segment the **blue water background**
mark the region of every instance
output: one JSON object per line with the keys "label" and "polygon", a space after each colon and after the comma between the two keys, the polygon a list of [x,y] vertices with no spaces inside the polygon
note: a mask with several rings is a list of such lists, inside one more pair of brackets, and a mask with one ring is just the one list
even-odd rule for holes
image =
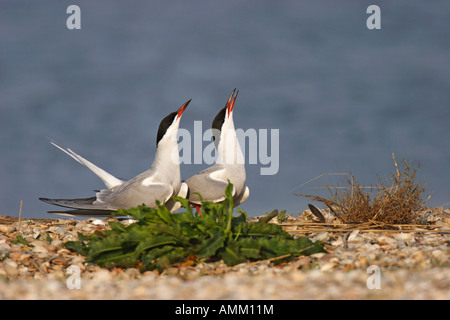
{"label": "blue water background", "polygon": [[[236,127],[244,129],[280,129],[279,172],[272,176],[260,176],[260,164],[247,165],[247,181],[252,195],[241,207],[252,217],[278,208],[294,214],[307,208],[308,199],[294,195],[300,193],[325,195],[324,184],[345,186],[345,176],[325,176],[294,190],[298,186],[324,173],[353,173],[361,184],[371,186],[377,182],[377,174],[384,178],[394,170],[392,152],[398,160],[405,157],[415,165],[421,164],[417,178],[426,185],[429,206],[450,205],[450,1],[324,1],[86,1],[0,1],[0,215],[18,216],[21,199],[24,217],[50,217],[46,212],[55,208],[39,201],[37,197],[64,198],[93,196],[93,190],[103,187],[102,182],[87,169],[50,145],[49,139],[71,148],[104,169],[121,178],[130,178],[150,167],[155,151],[156,129],[161,119],[190,98],[194,99],[182,119],[181,127],[192,130],[194,121],[202,120],[205,130],[235,87],[241,90],[234,110]],[[367,7],[375,3],[381,7],[381,30],[370,30],[366,27]],[[81,30],[67,30],[67,6],[77,4],[81,9]],[[182,175],[185,179],[207,165],[182,165]]]}

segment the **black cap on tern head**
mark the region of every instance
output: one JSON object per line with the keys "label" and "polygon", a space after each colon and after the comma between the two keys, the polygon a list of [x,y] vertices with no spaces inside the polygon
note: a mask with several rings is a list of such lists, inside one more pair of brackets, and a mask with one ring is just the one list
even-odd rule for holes
{"label": "black cap on tern head", "polygon": [[217,146],[220,135],[220,131],[222,130],[223,123],[225,122],[225,118],[230,114],[233,108],[237,95],[239,91],[236,92],[236,89],[234,89],[231,94],[226,104],[218,113],[215,117],[212,123],[213,135],[213,140]]}
{"label": "black cap on tern head", "polygon": [[173,124],[176,119],[180,118],[185,109],[192,99],[190,99],[182,105],[178,110],[173,112],[168,115],[161,121],[158,129],[157,136],[156,144],[158,145],[159,141],[163,138],[166,133],[168,128]]}

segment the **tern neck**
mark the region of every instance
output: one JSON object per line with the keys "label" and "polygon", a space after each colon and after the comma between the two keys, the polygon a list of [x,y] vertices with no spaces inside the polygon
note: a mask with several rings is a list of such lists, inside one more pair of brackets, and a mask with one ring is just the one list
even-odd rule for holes
{"label": "tern neck", "polygon": [[175,135],[170,135],[162,138],[158,144],[153,164],[152,163],[152,168],[157,168],[165,172],[169,172],[169,174],[171,170],[179,170],[180,158],[179,159],[178,144]]}
{"label": "tern neck", "polygon": [[244,158],[234,127],[233,122],[228,126],[224,126],[221,131],[220,140],[217,146],[217,156],[216,163],[226,165],[244,165]]}

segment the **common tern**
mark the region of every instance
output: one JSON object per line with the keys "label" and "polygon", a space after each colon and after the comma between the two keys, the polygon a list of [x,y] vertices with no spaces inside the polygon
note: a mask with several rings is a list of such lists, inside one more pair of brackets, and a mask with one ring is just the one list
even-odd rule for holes
{"label": "common tern", "polygon": [[99,191],[94,197],[74,199],[58,199],[38,198],[43,201],[51,204],[73,209],[66,211],[48,211],[52,213],[74,216],[111,216],[112,212],[122,208],[126,209],[144,204],[150,207],[156,207],[156,200],[165,205],[173,213],[181,206],[171,198],[175,195],[186,197],[188,192],[187,185],[181,182],[179,153],[178,152],[177,134],[181,117],[191,100],[187,100],[178,110],[167,115],[160,123],[157,134],[157,149],[152,166],[146,171],[127,181],[119,179],[108,173],[69,149],[64,149],[52,142],[52,144],[92,171],[103,181],[107,188]]}
{"label": "common tern", "polygon": [[234,205],[236,206],[244,202],[249,196],[249,189],[246,185],[246,175],[244,159],[235,130],[233,119],[233,108],[239,91],[234,89],[229,98],[224,108],[219,111],[212,123],[213,137],[216,148],[217,156],[215,164],[199,173],[192,176],[185,181],[189,189],[189,200],[192,206],[197,206],[201,204],[200,194],[203,201],[218,202],[222,202],[225,198],[225,189],[230,181],[233,185],[233,195]]}

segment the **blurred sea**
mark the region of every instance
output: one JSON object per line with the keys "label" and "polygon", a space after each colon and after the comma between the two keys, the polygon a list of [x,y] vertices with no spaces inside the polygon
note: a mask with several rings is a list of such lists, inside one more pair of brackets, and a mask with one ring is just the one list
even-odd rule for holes
{"label": "blurred sea", "polygon": [[[37,197],[66,198],[91,196],[103,184],[96,176],[49,144],[50,139],[70,148],[120,178],[130,178],[147,169],[153,160],[157,127],[161,119],[188,99],[193,99],[181,122],[181,127],[192,130],[194,121],[201,120],[206,130],[234,87],[240,90],[235,109],[235,124],[239,129],[280,129],[279,172],[272,176],[260,176],[260,164],[247,165],[247,182],[251,191],[250,199],[240,207],[251,216],[263,214],[274,209],[285,209],[294,214],[307,208],[308,200],[294,193],[326,194],[325,183],[344,186],[345,176],[325,176],[294,190],[298,186],[324,173],[353,173],[362,185],[375,185],[378,176],[389,176],[394,169],[391,153],[421,165],[417,179],[427,185],[428,206],[449,206],[450,200],[450,1],[438,0],[433,2],[400,0],[394,1],[298,1],[123,1],[2,1],[0,5],[0,215],[18,215],[21,199],[24,217],[49,217],[46,211],[55,208],[39,201]],[[368,30],[366,9],[372,3],[381,7],[381,30]],[[75,4],[81,8],[81,30],[67,30],[67,6]],[[187,178],[207,165],[182,165],[182,177]]]}

